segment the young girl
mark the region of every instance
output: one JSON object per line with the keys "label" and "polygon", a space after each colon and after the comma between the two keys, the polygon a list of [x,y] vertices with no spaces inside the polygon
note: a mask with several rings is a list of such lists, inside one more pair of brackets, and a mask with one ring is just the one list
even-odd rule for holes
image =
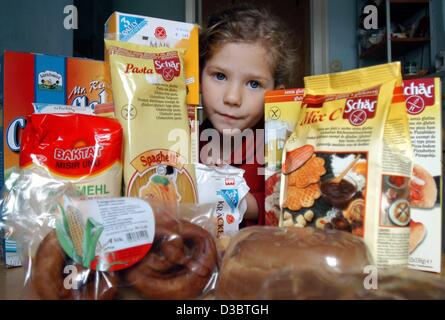
{"label": "young girl", "polygon": [[[292,39],[296,37],[288,32],[279,19],[264,9],[260,9],[247,5],[239,5],[223,11],[211,16],[207,26],[200,35],[201,88],[203,108],[208,119],[201,126],[201,132],[211,127],[219,132],[219,146],[223,147],[224,136],[234,140],[242,136],[246,137],[245,129],[253,129],[254,139],[244,139],[242,147],[228,153],[226,147],[219,157],[203,152],[206,141],[201,141],[200,161],[204,163],[228,163],[245,170],[245,178],[250,190],[247,196],[247,210],[244,217],[245,225],[264,224],[264,177],[261,170],[263,162],[255,156],[257,148],[264,154],[264,133],[256,134],[257,130],[264,129],[264,95],[265,91],[292,86],[295,57],[295,52]],[[233,161],[239,158],[243,161]]]}

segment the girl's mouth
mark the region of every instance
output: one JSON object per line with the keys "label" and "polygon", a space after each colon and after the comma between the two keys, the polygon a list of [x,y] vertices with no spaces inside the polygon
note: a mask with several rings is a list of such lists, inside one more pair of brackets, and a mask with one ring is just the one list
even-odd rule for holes
{"label": "girl's mouth", "polygon": [[227,114],[219,113],[219,115],[225,119],[230,120],[239,120],[240,118],[241,117],[237,117]]}

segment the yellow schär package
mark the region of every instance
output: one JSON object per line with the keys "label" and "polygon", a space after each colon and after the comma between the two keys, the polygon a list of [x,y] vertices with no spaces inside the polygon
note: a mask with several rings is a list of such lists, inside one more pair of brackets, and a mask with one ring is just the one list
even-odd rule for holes
{"label": "yellow sch\u00e4r package", "polygon": [[265,206],[266,210],[265,221],[265,225],[278,226],[280,209],[279,204],[281,165],[282,153],[285,142],[294,130],[303,98],[304,89],[300,88],[295,89],[273,90],[265,93],[265,167]]}
{"label": "yellow sch\u00e4r package", "polygon": [[394,97],[394,101],[406,100],[406,104],[410,126],[413,149],[413,172],[410,187],[410,195],[411,217],[410,227],[411,231],[409,247],[409,268],[432,272],[441,272],[442,259],[442,173],[443,167],[442,136],[441,132],[442,126],[441,85],[440,78],[424,78],[424,79],[404,80],[404,88],[399,88]]}
{"label": "yellow sch\u00e4r package", "polygon": [[199,28],[197,24],[187,23],[182,22],[130,14],[118,12],[114,12],[105,23],[105,31],[107,39],[154,47],[183,48],[185,51],[184,56],[185,68],[184,66],[187,88],[187,103],[191,105],[199,105],[199,51],[198,40]]}
{"label": "yellow sch\u00e4r package", "polygon": [[185,202],[196,202],[197,197],[194,170],[190,160],[190,131],[185,100],[186,94],[185,76],[183,69],[182,49],[156,48],[122,42],[106,40],[106,44],[111,74],[115,112],[124,129],[124,173],[125,195],[172,203]]}
{"label": "yellow sch\u00e4r package", "polygon": [[[195,24],[130,14],[118,12],[114,12],[105,23],[105,38],[111,40],[115,40],[153,47],[170,48],[180,48],[184,50],[184,69],[186,80],[187,92],[186,99],[189,110],[189,121],[192,145],[192,162],[195,163],[199,162],[199,143],[198,132],[199,122],[197,119],[197,108],[200,99],[199,90],[199,26]],[[105,78],[109,77],[109,73],[105,73]]]}
{"label": "yellow sch\u00e4r package", "polygon": [[334,74],[305,77],[305,95],[295,131],[286,143],[283,154],[280,206],[283,210],[280,219],[280,226],[294,225],[299,227],[312,226],[323,229],[333,229],[342,230],[363,237],[378,267],[407,266],[410,228],[409,184],[412,166],[412,150],[405,101],[391,105],[394,88],[402,83],[400,63],[391,63]]}

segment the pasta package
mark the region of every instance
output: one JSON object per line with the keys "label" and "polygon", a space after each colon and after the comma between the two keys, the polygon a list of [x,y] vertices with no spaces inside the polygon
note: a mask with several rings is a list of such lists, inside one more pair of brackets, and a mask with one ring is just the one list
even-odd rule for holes
{"label": "pasta package", "polygon": [[195,24],[144,16],[118,12],[114,12],[105,23],[105,31],[107,39],[154,47],[180,48],[184,49],[184,70],[186,79],[187,91],[187,104],[195,106],[199,105],[199,53],[198,42],[199,26]]}
{"label": "pasta package", "polygon": [[108,55],[107,60],[110,66],[113,93],[116,115],[123,127],[124,133],[124,179],[126,196],[139,197],[155,201],[169,203],[196,203],[197,198],[194,167],[190,160],[190,132],[186,104],[186,89],[183,58],[183,53],[182,49],[157,48],[110,40],[105,40]]}
{"label": "pasta package", "polygon": [[412,149],[405,101],[393,102],[394,87],[403,85],[399,63],[391,63],[334,74],[305,77],[305,94],[295,130],[284,146],[280,200],[280,206],[283,210],[280,216],[280,226],[315,227],[321,229],[334,229],[349,232],[364,239],[378,267],[407,267],[410,230],[409,184],[412,167]]}

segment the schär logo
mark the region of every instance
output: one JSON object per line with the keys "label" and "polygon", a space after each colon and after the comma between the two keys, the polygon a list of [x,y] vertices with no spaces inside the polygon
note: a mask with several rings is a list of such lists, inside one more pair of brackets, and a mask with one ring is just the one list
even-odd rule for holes
{"label": "sch\u00e4r logo", "polygon": [[235,179],[233,178],[226,178],[225,181],[225,185],[228,186],[234,186],[235,184]]}
{"label": "sch\u00e4r logo", "polygon": [[164,80],[168,82],[172,81],[174,78],[179,76],[181,71],[181,67],[179,58],[176,54],[168,53],[164,54],[166,55],[159,55],[159,57],[154,60],[155,70],[157,74],[161,74]]}
{"label": "sch\u00e4r logo", "polygon": [[431,84],[425,84],[424,82],[420,82],[416,83],[414,81],[404,87],[404,93],[406,96],[417,95],[424,95],[425,97],[432,98],[434,93],[433,90],[435,85]]}
{"label": "sch\u00e4r logo", "polygon": [[406,98],[406,105],[408,113],[412,115],[417,115],[423,112],[426,107],[429,106],[434,105],[435,100],[434,83],[434,79],[424,79],[420,80],[416,80],[404,81],[404,94]]}
{"label": "sch\u00e4r logo", "polygon": [[406,106],[408,113],[412,115],[416,115],[422,113],[425,108],[425,104],[424,99],[420,96],[412,95],[414,96],[409,96],[406,100]]}
{"label": "sch\u00e4r logo", "polygon": [[354,126],[359,126],[365,123],[367,119],[374,117],[377,105],[377,97],[376,97],[357,98],[347,99],[345,109],[343,116],[344,119],[348,119],[350,123]]}

